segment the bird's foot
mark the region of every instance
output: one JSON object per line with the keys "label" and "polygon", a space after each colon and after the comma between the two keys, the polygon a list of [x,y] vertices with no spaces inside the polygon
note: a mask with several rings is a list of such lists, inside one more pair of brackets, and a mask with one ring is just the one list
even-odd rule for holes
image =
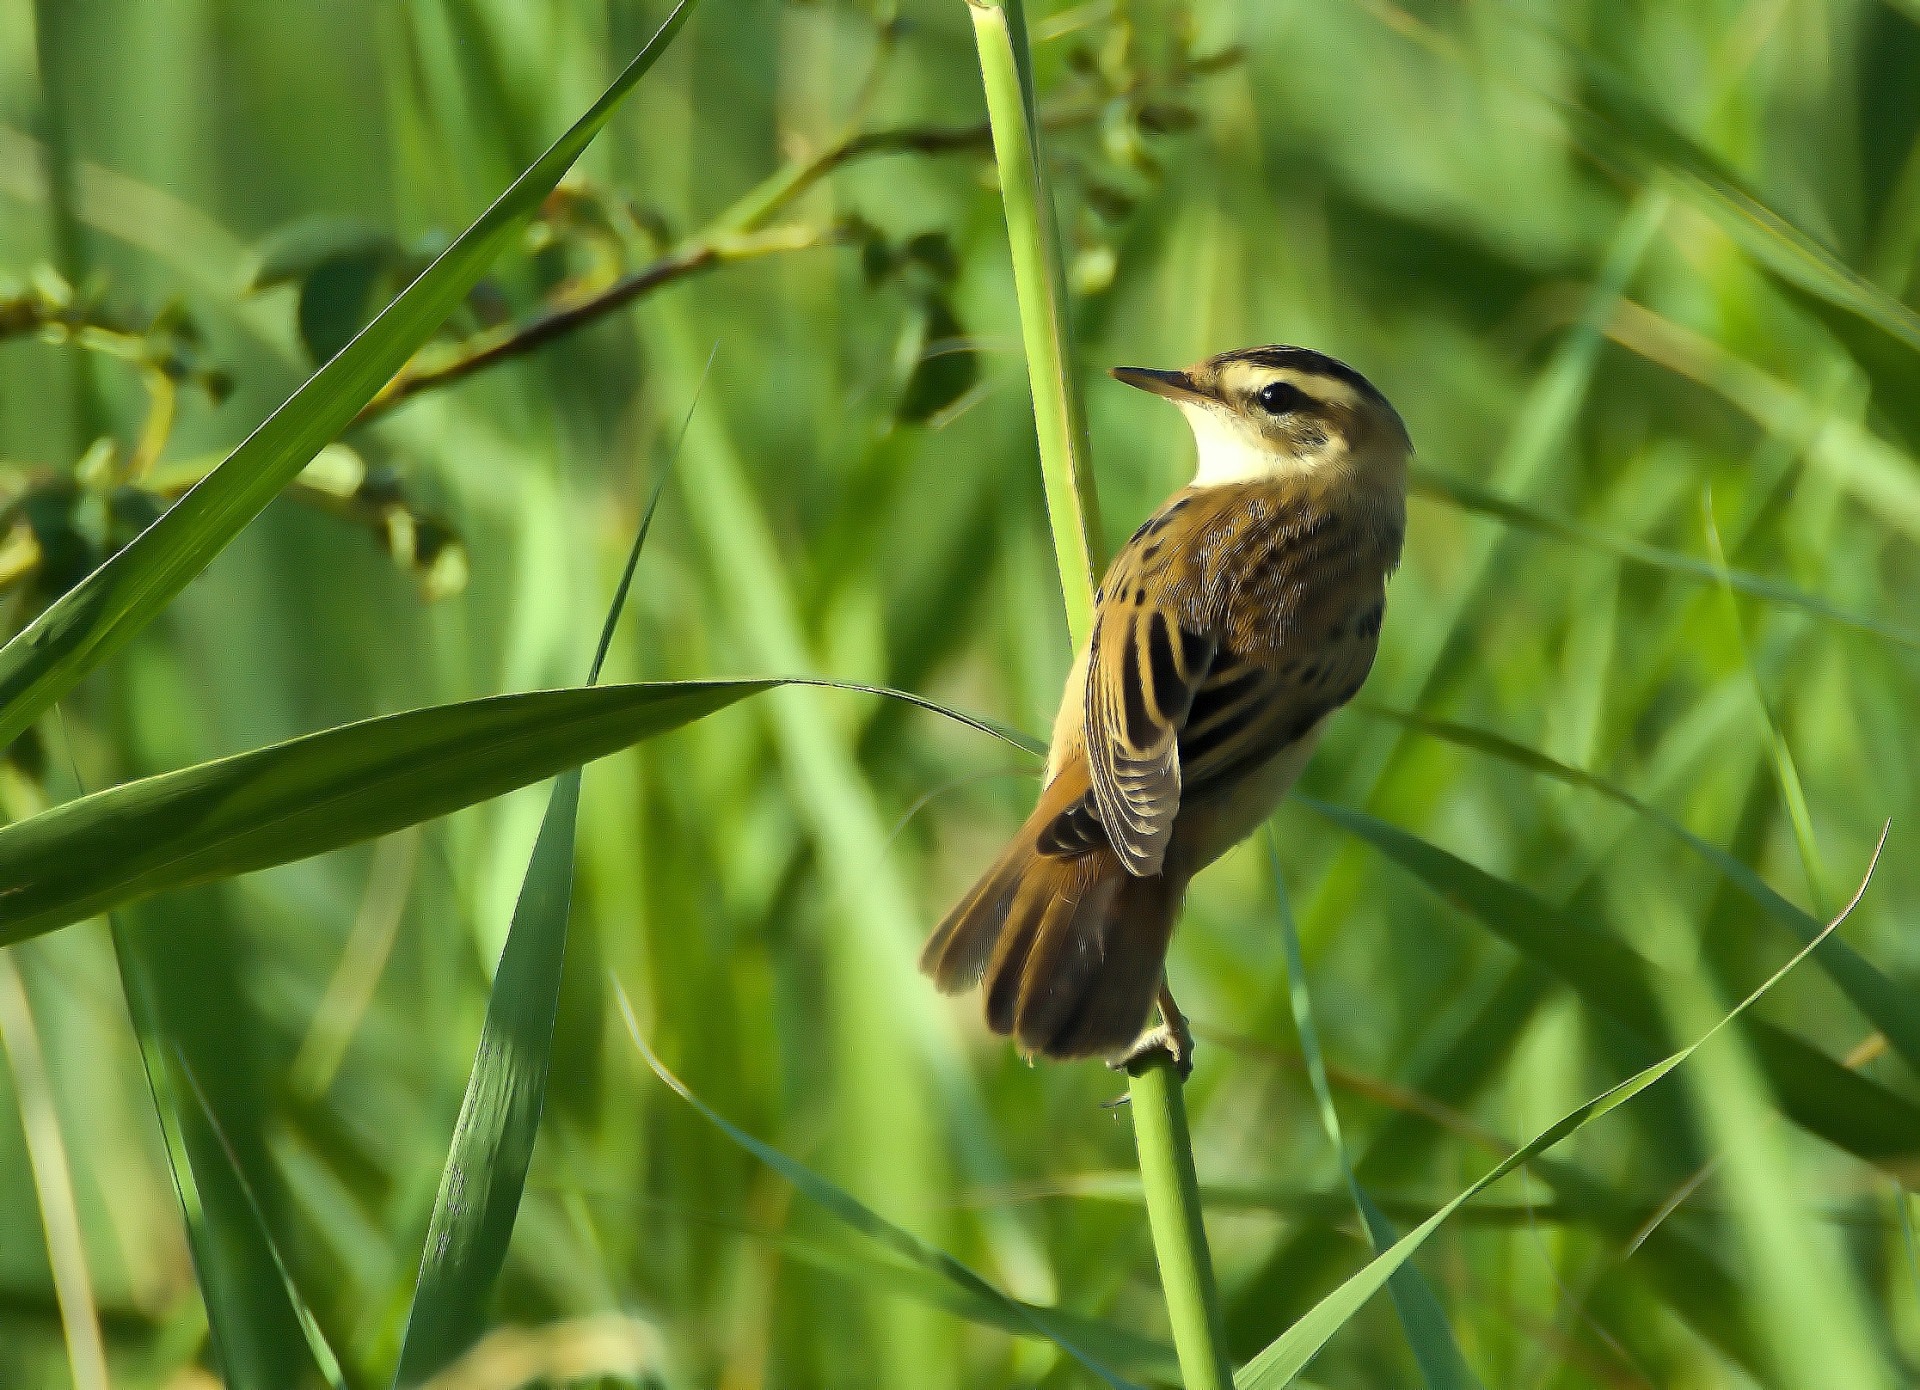
{"label": "bird's foot", "polygon": [[1116,1071],[1123,1070],[1136,1077],[1164,1057],[1170,1062],[1184,1084],[1192,1072],[1194,1043],[1183,1017],[1175,1013],[1160,1024],[1141,1036],[1127,1052],[1109,1062],[1109,1067]]}

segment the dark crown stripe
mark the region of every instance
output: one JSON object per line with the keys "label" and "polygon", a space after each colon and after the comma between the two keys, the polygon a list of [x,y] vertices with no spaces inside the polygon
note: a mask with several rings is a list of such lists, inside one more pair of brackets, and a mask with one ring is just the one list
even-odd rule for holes
{"label": "dark crown stripe", "polygon": [[1385,397],[1363,374],[1339,360],[1312,349],[1288,345],[1269,345],[1222,354],[1214,360],[1219,366],[1238,361],[1279,369],[1289,369],[1342,381],[1373,401],[1385,404]]}

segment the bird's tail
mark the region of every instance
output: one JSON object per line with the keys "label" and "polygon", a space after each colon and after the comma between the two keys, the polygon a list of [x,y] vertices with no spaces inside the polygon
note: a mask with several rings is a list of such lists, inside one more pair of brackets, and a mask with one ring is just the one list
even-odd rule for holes
{"label": "bird's tail", "polygon": [[1040,832],[1084,790],[1085,772],[1067,769],[1047,787],[1033,815],[989,869],[932,933],[921,957],[921,967],[948,994],[984,983],[986,1020],[996,1033],[1013,1035],[1023,1051],[1061,1058],[1118,1055],[1141,1036],[1157,997],[1180,894],[1166,876],[1134,877],[1107,845],[1067,858],[1040,852]]}

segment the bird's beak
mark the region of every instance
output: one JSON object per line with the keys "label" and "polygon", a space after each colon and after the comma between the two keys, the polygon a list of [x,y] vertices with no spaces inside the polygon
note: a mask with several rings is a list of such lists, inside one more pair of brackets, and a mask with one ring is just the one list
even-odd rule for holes
{"label": "bird's beak", "polygon": [[1111,368],[1111,376],[1124,383],[1176,402],[1207,401],[1213,399],[1184,371],[1121,366]]}

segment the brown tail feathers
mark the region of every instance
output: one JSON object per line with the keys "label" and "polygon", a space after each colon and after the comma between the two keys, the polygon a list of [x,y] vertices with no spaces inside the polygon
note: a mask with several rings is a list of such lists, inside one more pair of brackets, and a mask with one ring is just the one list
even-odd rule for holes
{"label": "brown tail feathers", "polygon": [[1086,788],[1084,770],[1066,769],[1048,786],[1031,818],[986,873],[931,934],[919,963],[945,993],[958,993],[984,982],[986,1018],[994,1032],[1013,1035],[1023,1050],[1061,1059],[1120,1054],[1143,1033],[1157,996],[1180,894],[1166,876],[1133,877],[1107,845],[1066,858],[1041,853],[1036,846],[1045,827]]}

